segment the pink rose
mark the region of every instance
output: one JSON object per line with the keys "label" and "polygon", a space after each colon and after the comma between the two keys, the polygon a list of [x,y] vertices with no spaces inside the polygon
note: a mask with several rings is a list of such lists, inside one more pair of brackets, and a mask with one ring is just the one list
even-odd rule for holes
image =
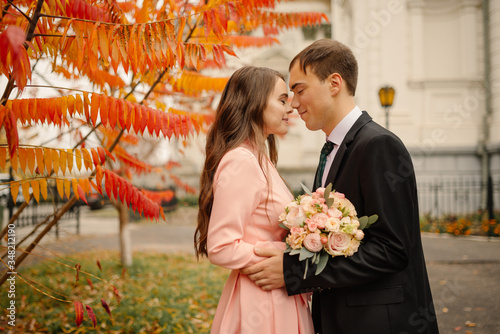
{"label": "pink rose", "polygon": [[356,239],[353,238],[350,242],[346,250],[345,251],[345,255],[347,256],[351,256],[358,251],[360,243],[360,241]]}
{"label": "pink rose", "polygon": [[324,197],[324,194],[325,188],[321,187],[317,189],[314,193],[315,194],[319,197]]}
{"label": "pink rose", "polygon": [[357,219],[353,219],[351,222],[351,223],[355,228],[359,228],[360,224],[358,220]]}
{"label": "pink rose", "polygon": [[340,226],[340,222],[338,219],[334,218],[328,218],[326,223],[325,225],[325,229],[329,232],[336,232],[339,230]]}
{"label": "pink rose", "polygon": [[325,204],[321,204],[322,210],[323,213],[327,214],[328,212],[328,206]]}
{"label": "pink rose", "polygon": [[288,215],[286,217],[286,223],[284,220],[284,225],[288,227],[289,228],[302,226],[306,219],[306,216],[304,211],[302,207],[296,204],[295,205],[291,205],[288,207],[289,209]]}
{"label": "pink rose", "polygon": [[311,233],[307,235],[303,241],[303,244],[305,248],[312,252],[318,252],[323,248],[323,244],[321,242],[321,238],[319,234],[313,233]]}
{"label": "pink rose", "polygon": [[339,192],[335,192],[335,196],[339,198],[340,199],[344,199],[345,197],[345,195],[344,194]]}
{"label": "pink rose", "polygon": [[321,236],[321,237],[320,239],[322,244],[325,245],[327,244],[328,240],[329,239],[325,236]]}
{"label": "pink rose", "polygon": [[326,228],[325,227],[325,225],[328,219],[328,217],[326,214],[322,213],[316,213],[312,218],[313,221],[317,224],[317,228],[322,229]]}
{"label": "pink rose", "polygon": [[300,205],[302,208],[304,212],[314,213],[317,212],[316,208],[313,202],[314,201],[312,197],[308,196],[303,196],[300,201]]}
{"label": "pink rose", "polygon": [[339,210],[335,208],[331,209],[328,210],[328,215],[331,217],[339,219],[343,218],[342,217],[342,212]]}
{"label": "pink rose", "polygon": [[362,240],[364,237],[364,232],[361,230],[357,230],[355,236],[356,239],[358,240]]}
{"label": "pink rose", "polygon": [[306,222],[307,225],[309,230],[312,232],[315,232],[318,227],[318,225],[316,221],[312,219],[307,219]]}
{"label": "pink rose", "polygon": [[349,247],[350,242],[352,238],[350,235],[344,233],[338,232],[332,232],[328,237],[328,242],[325,248],[328,253],[333,256],[344,255],[344,251]]}
{"label": "pink rose", "polygon": [[290,230],[290,234],[288,235],[286,239],[286,243],[293,249],[298,249],[302,248],[302,243],[306,235],[306,233],[304,229],[299,227],[292,227]]}

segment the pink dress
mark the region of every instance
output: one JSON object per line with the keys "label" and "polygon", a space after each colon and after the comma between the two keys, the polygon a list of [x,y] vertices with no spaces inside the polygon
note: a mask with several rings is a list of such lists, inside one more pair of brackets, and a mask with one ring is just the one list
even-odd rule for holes
{"label": "pink dress", "polygon": [[207,245],[209,261],[214,264],[232,270],[223,290],[212,325],[211,333],[230,334],[243,333],[256,334],[307,334],[314,333],[312,321],[307,301],[308,295],[288,296],[285,288],[268,291],[264,291],[258,287],[245,275],[239,273],[239,269],[247,267],[264,259],[254,254],[254,246],[285,249],[285,244],[281,241],[287,232],[278,225],[278,218],[287,203],[294,199],[273,165],[266,159],[268,177],[270,181],[271,187],[268,198],[266,179],[258,163],[257,157],[246,144],[226,153],[219,164],[214,180],[214,201],[209,225]]}

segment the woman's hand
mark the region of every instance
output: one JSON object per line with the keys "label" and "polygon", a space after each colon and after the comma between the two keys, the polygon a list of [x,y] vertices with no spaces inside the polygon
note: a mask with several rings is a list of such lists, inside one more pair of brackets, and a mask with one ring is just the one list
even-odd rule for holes
{"label": "woman's hand", "polygon": [[269,291],[274,289],[281,288],[285,286],[283,271],[283,251],[278,249],[264,248],[254,248],[254,253],[259,256],[267,258],[260,262],[249,267],[240,270],[240,273],[247,275],[254,283],[265,291]]}

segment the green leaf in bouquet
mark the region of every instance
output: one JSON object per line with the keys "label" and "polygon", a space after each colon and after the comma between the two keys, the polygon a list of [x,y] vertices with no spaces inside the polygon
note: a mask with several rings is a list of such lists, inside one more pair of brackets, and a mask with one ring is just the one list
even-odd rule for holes
{"label": "green leaf in bouquet", "polygon": [[330,208],[334,201],[334,199],[329,197],[332,190],[332,184],[330,183],[325,189],[324,194],[324,198],[326,202],[327,207]]}
{"label": "green leaf in bouquet", "polygon": [[305,267],[303,279],[306,279],[306,277],[309,265],[309,259],[306,259],[305,263]]}
{"label": "green leaf in bouquet", "polygon": [[321,273],[324,269],[325,268],[328,261],[329,256],[328,254],[323,252],[323,253],[320,254],[320,259],[317,265],[315,275],[317,275]]}
{"label": "green leaf in bouquet", "polygon": [[321,256],[322,253],[323,255],[323,250],[321,253],[317,253],[317,257],[316,255],[314,262],[313,260],[314,264],[318,265],[317,264],[320,262]]}
{"label": "green leaf in bouquet", "polygon": [[290,251],[290,255],[293,255],[300,254],[301,250],[299,249],[293,249]]}
{"label": "green leaf in bouquet", "polygon": [[369,217],[368,218],[368,222],[366,227],[364,228],[368,229],[371,225],[377,221],[379,217],[377,217],[379,216],[375,214]]}
{"label": "green leaf in bouquet", "polygon": [[312,252],[308,250],[304,247],[303,246],[300,250],[299,259],[299,261],[304,261],[302,260],[307,259],[313,257],[315,253]]}
{"label": "green leaf in bouquet", "polygon": [[363,216],[359,218],[358,219],[358,220],[360,224],[360,225],[358,229],[361,230],[365,229],[367,226],[369,219],[367,216]]}
{"label": "green leaf in bouquet", "polygon": [[279,223],[279,227],[284,228],[282,229],[291,230],[281,222]]}
{"label": "green leaf in bouquet", "polygon": [[305,192],[306,193],[309,195],[312,195],[312,192],[302,183],[300,183],[300,184],[302,188]]}

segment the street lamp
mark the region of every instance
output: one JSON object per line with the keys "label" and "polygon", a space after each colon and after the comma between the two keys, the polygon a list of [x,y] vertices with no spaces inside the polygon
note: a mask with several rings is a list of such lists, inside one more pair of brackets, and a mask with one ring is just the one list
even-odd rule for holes
{"label": "street lamp", "polygon": [[393,88],[389,86],[384,86],[386,87],[382,87],[379,91],[379,97],[381,105],[385,108],[386,126],[387,130],[389,127],[389,108],[392,106],[395,92],[394,88]]}

